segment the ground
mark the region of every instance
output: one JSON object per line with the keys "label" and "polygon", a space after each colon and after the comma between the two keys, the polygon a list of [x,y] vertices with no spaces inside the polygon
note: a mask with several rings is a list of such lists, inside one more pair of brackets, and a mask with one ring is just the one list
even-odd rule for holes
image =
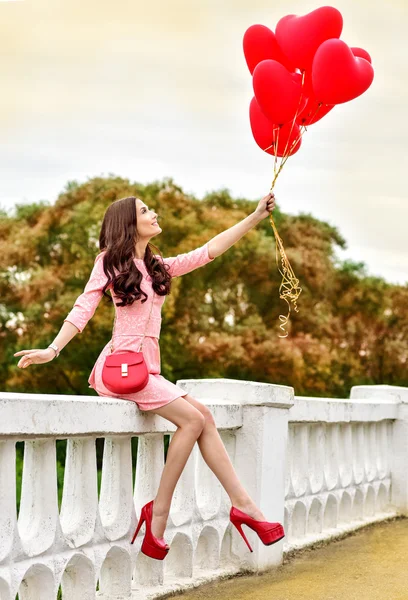
{"label": "ground", "polygon": [[371,525],[354,532],[345,538],[299,552],[284,560],[283,564],[279,567],[259,575],[254,574],[235,577],[227,580],[206,584],[195,590],[176,595],[184,600],[295,600],[408,600],[408,518],[397,518],[388,521]]}

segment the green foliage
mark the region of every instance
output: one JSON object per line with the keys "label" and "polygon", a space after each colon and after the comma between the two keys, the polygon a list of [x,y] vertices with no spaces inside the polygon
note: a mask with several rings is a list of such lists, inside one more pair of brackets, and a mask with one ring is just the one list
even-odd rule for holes
{"label": "green foliage", "polygon": [[[241,378],[294,386],[297,394],[348,398],[350,386],[366,382],[407,385],[408,333],[408,287],[389,284],[380,278],[369,276],[364,262],[340,261],[335,254],[335,248],[346,248],[346,242],[335,227],[308,214],[288,215],[276,207],[273,216],[288,257],[303,290],[298,302],[299,312],[292,311],[287,339],[279,338],[279,314],[287,315],[287,305],[278,297],[281,277],[277,269],[273,231],[268,217],[210,264],[175,280],[162,312],[161,353],[161,374],[172,381],[188,377],[222,377]],[[57,360],[20,370],[13,353],[21,349],[46,347],[54,338],[88,279],[98,248],[99,231],[105,211],[114,200],[130,195],[138,196],[159,214],[164,233],[152,240],[164,256],[173,256],[199,246],[247,216],[255,209],[257,202],[232,197],[227,188],[209,193],[201,201],[188,194],[170,178],[143,185],[112,175],[106,178],[96,177],[82,184],[70,180],[52,207],[43,202],[17,206],[15,216],[0,215],[0,324],[3,342],[0,346],[0,378],[3,390],[36,393],[93,395],[86,380],[101,350],[110,338],[114,314],[113,304],[104,298],[83,333],[75,337]]]}
{"label": "green foliage", "polygon": [[44,201],[39,203],[23,204],[16,204],[14,208],[15,209],[15,213],[13,218],[18,222],[25,222],[27,225],[32,226],[36,225],[36,224],[44,213],[50,206],[49,201],[45,202]]}

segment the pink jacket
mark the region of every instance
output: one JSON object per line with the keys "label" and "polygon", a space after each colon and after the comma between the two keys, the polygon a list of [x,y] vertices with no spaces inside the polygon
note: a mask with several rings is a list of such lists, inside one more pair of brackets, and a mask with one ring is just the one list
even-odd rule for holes
{"label": "pink jacket", "polygon": [[[143,259],[134,258],[135,263],[143,276],[140,287],[148,294],[148,300],[142,304],[139,299],[130,306],[120,307],[115,306],[116,316],[114,335],[144,335],[159,338],[161,325],[161,308],[166,298],[152,293],[151,278],[147,271]],[[102,290],[107,280],[103,267],[103,258],[104,251],[96,257],[91,274],[82,294],[78,296],[72,309],[64,320],[73,323],[81,333],[93,315],[102,297]],[[189,252],[172,257],[164,258],[163,261],[170,266],[169,273],[174,277],[183,275],[214,260],[209,257],[208,242],[202,246]],[[114,302],[118,300],[110,285],[107,289],[110,289]],[[154,302],[149,322],[148,322],[152,299]]]}

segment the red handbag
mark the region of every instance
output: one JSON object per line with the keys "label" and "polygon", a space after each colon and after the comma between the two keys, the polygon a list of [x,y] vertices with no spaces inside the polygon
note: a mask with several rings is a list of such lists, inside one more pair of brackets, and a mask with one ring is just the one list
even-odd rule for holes
{"label": "red handbag", "polygon": [[[113,333],[110,347],[112,353],[106,356],[102,371],[102,379],[103,383],[107,389],[116,394],[128,394],[137,392],[141,390],[147,385],[149,378],[149,374],[142,350],[145,334],[144,335],[139,350],[113,353]],[[146,331],[149,323],[154,301],[154,292],[148,321],[146,325]],[[115,318],[114,329],[116,322],[116,312]]]}

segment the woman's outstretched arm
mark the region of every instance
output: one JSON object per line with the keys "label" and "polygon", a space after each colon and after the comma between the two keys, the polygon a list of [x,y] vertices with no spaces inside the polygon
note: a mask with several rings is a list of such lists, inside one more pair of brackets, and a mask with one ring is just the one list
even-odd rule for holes
{"label": "woman's outstretched arm", "polygon": [[261,199],[255,211],[239,222],[217,235],[208,242],[208,246],[210,257],[215,258],[223,253],[227,250],[245,235],[249,231],[261,221],[272,213],[275,207],[275,197],[273,193],[271,193]]}
{"label": "woman's outstretched arm", "polygon": [[[55,338],[52,343],[56,344],[60,351],[72,340],[79,331],[77,327],[72,323],[68,321],[62,323],[62,325],[59,332]],[[54,351],[51,349],[52,353]]]}
{"label": "woman's outstretched arm", "polygon": [[[181,276],[207,264],[223,253],[242,237],[246,233],[263,219],[271,213],[275,206],[275,199],[273,194],[269,194],[261,200],[253,213],[235,225],[217,235],[200,247],[185,253],[180,254],[176,256],[162,259],[169,267],[169,272],[172,277]],[[159,254],[155,256],[159,259]]]}
{"label": "woman's outstretched arm", "polygon": [[[43,364],[49,362],[55,358],[56,354],[55,350],[49,347],[44,349],[35,349],[21,350],[13,354],[16,356],[21,357],[17,365],[20,368],[25,368],[33,364]],[[67,321],[63,323],[63,324],[53,343],[57,345],[60,351],[67,345],[78,332],[78,327]]]}

